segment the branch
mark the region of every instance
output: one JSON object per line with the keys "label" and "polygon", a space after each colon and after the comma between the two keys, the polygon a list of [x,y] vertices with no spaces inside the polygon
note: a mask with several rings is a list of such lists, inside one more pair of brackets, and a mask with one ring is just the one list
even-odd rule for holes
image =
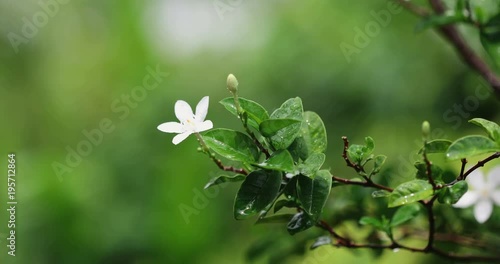
{"label": "branch", "polygon": [[[496,74],[484,60],[478,55],[475,52],[465,41],[455,26],[451,25],[439,27],[439,32],[452,44],[461,57],[469,66],[477,71],[491,86],[496,94],[500,96],[500,78]],[[444,3],[440,0],[428,0],[433,9],[437,14],[443,14],[446,10]]]}
{"label": "branch", "polygon": [[[345,161],[347,166],[352,168],[358,173],[363,172],[363,173],[365,172],[363,168],[357,164],[354,163],[348,158],[347,151],[349,147],[349,142],[346,136],[343,136],[342,139],[344,143],[343,151],[342,156]],[[363,177],[366,179],[367,179],[367,177]]]}

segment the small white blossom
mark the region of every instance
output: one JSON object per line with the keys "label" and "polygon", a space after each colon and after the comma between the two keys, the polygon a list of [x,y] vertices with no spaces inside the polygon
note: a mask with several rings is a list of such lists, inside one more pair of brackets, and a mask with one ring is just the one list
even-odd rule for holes
{"label": "small white blossom", "polygon": [[161,124],[157,127],[160,131],[168,133],[179,133],[173,139],[172,143],[176,145],[184,140],[193,133],[196,133],[208,130],[213,127],[213,123],[209,120],[204,121],[208,112],[209,100],[209,96],[204,96],[197,105],[195,114],[194,115],[192,109],[188,103],[182,100],[178,100],[175,104],[175,114],[178,119],[181,123],[173,122],[168,122]]}
{"label": "small white blossom", "polygon": [[500,166],[495,166],[488,174],[486,178],[479,169],[472,172],[466,179],[469,189],[453,207],[464,208],[474,205],[474,216],[479,223],[485,223],[490,217],[493,210],[493,203],[500,207]]}

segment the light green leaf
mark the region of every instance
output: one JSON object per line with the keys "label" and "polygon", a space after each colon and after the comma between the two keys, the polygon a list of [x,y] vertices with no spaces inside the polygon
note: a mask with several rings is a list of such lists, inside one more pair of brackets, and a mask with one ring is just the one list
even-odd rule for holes
{"label": "light green leaf", "polygon": [[[271,114],[271,119],[292,119],[302,121],[303,110],[302,103],[301,99],[297,97],[288,100],[283,103],[282,106]],[[271,143],[276,150],[285,149],[291,145],[298,135],[301,127],[301,123],[297,123],[288,126],[280,130],[274,135],[271,138]]]}
{"label": "light green leaf", "polygon": [[253,141],[250,137],[243,133],[227,129],[214,129],[207,132],[202,135],[203,139],[209,148],[218,154],[230,160],[246,162],[251,163],[255,161],[259,158],[259,151]]}
{"label": "light green leaf", "polygon": [[500,151],[499,144],[486,137],[482,136],[476,136],[466,136],[459,139],[452,143],[448,149],[446,156],[449,160],[456,160],[466,158],[473,156],[491,152],[495,152]]}
{"label": "light green leaf", "polygon": [[234,215],[236,220],[244,219],[253,216],[270,205],[277,197],[281,183],[281,173],[274,171],[258,170],[250,173],[243,182],[236,196],[234,207]]}
{"label": "light green leaf", "polygon": [[325,154],[321,153],[314,153],[308,157],[304,162],[304,163],[300,164],[297,166],[301,174],[311,177],[313,177],[316,173],[321,167],[325,161],[326,157]]}
{"label": "light green leaf", "polygon": [[466,181],[458,181],[458,182],[451,186],[447,186],[439,190],[438,199],[439,203],[451,204],[455,204],[468,190],[468,186]]}
{"label": "light green leaf", "polygon": [[414,180],[412,181],[406,182],[402,184],[395,188],[389,197],[388,207],[394,207],[412,203],[421,200],[428,198],[433,195],[433,188],[431,184],[426,181],[422,180]]}
{"label": "light green leaf", "polygon": [[[445,153],[449,147],[452,143],[451,141],[442,139],[436,139],[438,140],[433,140],[426,143],[425,146],[426,153],[430,154],[431,153]],[[424,148],[422,148],[421,150],[420,148],[419,154],[422,154],[424,150]]]}
{"label": "light green leaf", "polygon": [[387,157],[384,155],[377,155],[374,159],[374,166],[372,172],[371,171],[370,175],[374,175],[380,172],[381,167],[382,167],[385,162]]}
{"label": "light green leaf", "polygon": [[491,121],[485,119],[479,118],[475,118],[468,121],[471,123],[481,127],[485,130],[490,138],[491,139],[498,143],[500,143],[500,126],[497,124]]}
{"label": "light green leaf", "polygon": [[288,224],[287,227],[288,232],[292,235],[305,230],[315,225],[315,221],[313,221],[307,213],[303,212],[298,212],[300,213],[295,214]]}
{"label": "light green leaf", "polygon": [[324,206],[328,198],[330,192],[332,181],[332,177],[329,171],[325,170],[322,170],[317,172],[317,173],[313,179],[303,175],[299,175],[297,182],[297,189],[298,197],[301,203],[303,208],[311,217],[312,221],[317,221],[321,215]]}
{"label": "light green leaf", "polygon": [[262,168],[287,172],[291,172],[294,171],[294,163],[292,158],[290,154],[287,150],[281,150],[276,152],[275,152],[270,158],[262,163],[258,164],[255,164],[255,166]]}
{"label": "light green leaf", "polygon": [[204,189],[221,184],[228,182],[237,182],[242,181],[244,180],[246,176],[241,174],[231,176],[223,175],[216,177],[212,178],[205,186]]}
{"label": "light green leaf", "polygon": [[[243,98],[238,98],[239,104],[243,111],[247,113],[248,119],[248,125],[258,130],[260,125],[262,121],[269,119],[269,115],[265,108],[259,104],[253,101]],[[238,117],[239,116],[237,111],[233,97],[229,97],[219,101],[229,112]]]}
{"label": "light green leaf", "polygon": [[455,12],[454,13],[450,13],[445,15],[433,15],[425,17],[417,24],[415,28],[415,32],[421,32],[429,28],[434,27],[439,27],[459,22],[461,22],[465,21],[465,19],[463,15],[463,13],[459,13]]}
{"label": "light green leaf", "polygon": [[350,160],[354,161],[357,164],[359,164],[366,158],[371,154],[374,148],[374,142],[372,138],[370,137],[366,137],[365,140],[365,145],[360,145],[354,144],[350,145],[347,151],[348,156]]}
{"label": "light green leaf", "polygon": [[421,206],[417,203],[413,203],[401,207],[398,209],[392,218],[390,225],[392,227],[398,226],[412,219],[417,216],[421,209]]}
{"label": "light green leaf", "polygon": [[279,130],[283,129],[291,125],[297,124],[301,122],[301,120],[289,119],[269,119],[267,120],[266,120],[261,123],[259,128],[262,135],[266,137],[271,137],[277,134]]}
{"label": "light green leaf", "polygon": [[364,216],[359,220],[359,224],[364,225],[370,225],[374,227],[379,230],[383,231],[385,230],[385,226],[384,225],[379,219],[372,217]]}

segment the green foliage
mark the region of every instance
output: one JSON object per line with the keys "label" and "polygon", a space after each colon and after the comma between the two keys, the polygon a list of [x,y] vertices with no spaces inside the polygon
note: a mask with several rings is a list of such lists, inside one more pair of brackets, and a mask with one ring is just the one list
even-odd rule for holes
{"label": "green foliage", "polygon": [[313,178],[308,177],[303,175],[298,175],[297,186],[297,191],[299,200],[302,204],[302,208],[308,213],[313,221],[317,221],[321,215],[324,206],[330,193],[332,178],[331,174],[326,170],[322,170],[317,172]]}
{"label": "green foliage", "polygon": [[270,205],[277,197],[281,183],[281,175],[279,172],[266,170],[257,170],[248,175],[242,184],[237,194],[234,205],[234,217],[237,219],[244,219],[253,216]]}
{"label": "green foliage", "polygon": [[[258,130],[261,123],[266,120],[269,119],[269,115],[265,108],[259,104],[253,101],[243,98],[237,98],[242,111],[247,114],[248,118],[248,125],[252,127],[257,130]],[[229,112],[238,117],[239,117],[239,114],[235,104],[234,97],[229,97],[219,101]]]}
{"label": "green foliage", "polygon": [[266,137],[271,137],[275,135],[281,130],[290,126],[301,122],[300,120],[290,119],[268,119],[270,120],[266,120],[261,123],[259,128],[262,135]]}
{"label": "green foliage", "polygon": [[[278,150],[285,149],[290,146],[299,134],[301,126],[301,124],[297,122],[279,130],[270,137],[270,140],[273,147]],[[300,98],[292,98],[283,103],[281,107],[273,112],[270,117],[272,119],[293,119],[301,122],[303,118],[303,111],[302,102]]]}
{"label": "green foliage", "polygon": [[466,136],[459,139],[451,144],[447,151],[446,156],[449,160],[453,160],[462,159],[469,157],[487,153],[500,151],[500,145],[496,142],[487,137],[481,136]]}
{"label": "green foliage", "polygon": [[[416,177],[417,179],[426,180],[428,179],[427,172],[427,165],[422,162],[418,162],[413,165],[417,168]],[[434,164],[431,164],[430,169],[431,167],[431,175],[434,180],[441,180],[441,177],[443,173],[443,170],[438,166]]]}
{"label": "green foliage", "polygon": [[273,153],[271,157],[265,161],[261,163],[257,164],[255,164],[255,166],[266,169],[275,170],[286,172],[292,172],[294,169],[294,162],[291,155],[290,154],[287,150],[280,150],[274,153]]}
{"label": "green foliage", "polygon": [[365,140],[365,145],[358,145],[354,144],[350,145],[347,151],[347,152],[349,159],[353,160],[356,164],[361,164],[361,162],[371,154],[374,148],[374,142],[372,138],[370,137],[366,137]]}
{"label": "green foliage", "polygon": [[227,129],[213,129],[203,134],[203,139],[208,147],[215,152],[220,155],[228,159],[232,160],[245,162],[250,163],[258,160],[259,156],[259,152],[253,141],[249,136],[245,134],[240,132]]}
{"label": "green foliage", "polygon": [[418,215],[421,209],[420,205],[416,203],[413,203],[400,207],[393,216],[391,220],[390,225],[391,227],[395,227],[405,223]]}
{"label": "green foliage", "polygon": [[413,181],[406,182],[396,187],[389,197],[388,206],[390,207],[394,207],[412,203],[428,198],[433,195],[433,189],[432,185],[428,182],[423,180],[411,180]]}
{"label": "green foliage", "polygon": [[287,226],[287,229],[290,234],[293,235],[299,232],[306,230],[315,225],[314,221],[307,213],[303,212],[298,212],[300,213],[295,214],[289,222]]}
{"label": "green foliage", "polygon": [[216,177],[212,178],[205,186],[204,189],[218,185],[228,182],[237,182],[242,181],[245,179],[245,175],[239,174],[231,176],[223,175]]}
{"label": "green foliage", "polygon": [[468,189],[468,185],[466,181],[459,181],[457,182],[451,186],[446,186],[438,191],[438,201],[441,203],[450,204],[454,204],[466,193]]}
{"label": "green foliage", "polygon": [[422,154],[424,151],[429,154],[434,153],[445,153],[448,149],[452,142],[448,140],[440,139],[436,139],[425,143],[424,147],[419,151],[419,154]]}

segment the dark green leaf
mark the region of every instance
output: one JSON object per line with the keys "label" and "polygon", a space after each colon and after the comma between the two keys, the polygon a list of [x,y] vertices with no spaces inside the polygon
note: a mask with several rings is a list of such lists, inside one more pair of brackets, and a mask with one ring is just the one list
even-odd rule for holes
{"label": "dark green leaf", "polygon": [[390,225],[392,227],[398,226],[412,219],[417,216],[420,211],[421,207],[418,203],[413,203],[401,207],[397,210],[392,219]]}
{"label": "dark green leaf", "polygon": [[500,126],[497,124],[488,120],[480,118],[475,118],[468,121],[471,123],[481,127],[485,130],[490,138],[491,139],[498,143],[500,143]]}
{"label": "dark green leaf", "polygon": [[446,156],[449,160],[456,160],[466,158],[473,156],[491,152],[495,152],[500,151],[500,147],[497,143],[486,137],[482,136],[466,136],[459,139],[452,143],[448,149]]}
{"label": "dark green leaf", "polygon": [[303,175],[298,175],[297,185],[297,189],[298,197],[301,203],[303,208],[311,217],[312,221],[317,221],[321,215],[324,206],[328,198],[330,192],[332,181],[332,177],[329,171],[325,170],[322,170],[317,172],[317,173],[313,179]]}
{"label": "dark green leaf", "polygon": [[311,250],[315,249],[321,246],[328,245],[332,245],[332,240],[330,236],[320,236],[322,237],[318,237],[310,247]]}
{"label": "dark green leaf", "polygon": [[303,164],[298,165],[298,168],[300,172],[304,175],[311,177],[313,177],[316,173],[321,167],[325,161],[326,157],[325,154],[321,153],[314,153],[309,156],[309,158],[305,160]]}
{"label": "dark green leaf", "polygon": [[431,184],[426,181],[422,180],[415,180],[406,182],[396,187],[389,197],[389,201],[388,206],[390,207],[394,207],[412,203],[421,200],[428,198],[433,195],[433,188]]}
{"label": "dark green leaf", "polygon": [[312,220],[308,214],[303,212],[298,212],[300,213],[295,214],[288,224],[287,227],[288,232],[292,235],[305,230],[315,225],[315,221]]}
{"label": "dark green leaf", "polygon": [[[445,153],[449,147],[452,143],[451,141],[442,139],[436,139],[438,140],[433,140],[426,143],[425,146],[426,153]],[[422,154],[424,149],[423,147],[419,152],[419,154]]]}
{"label": "dark green leaf", "polygon": [[221,184],[228,182],[237,182],[242,181],[244,180],[246,176],[244,175],[238,174],[231,176],[223,175],[216,177],[212,178],[205,186],[204,189]]}
{"label": "dark green leaf", "polygon": [[450,204],[454,204],[467,192],[468,188],[467,182],[465,181],[458,181],[458,182],[451,186],[447,186],[439,190],[438,199],[440,203]]}
{"label": "dark green leaf", "polygon": [[244,219],[254,215],[269,206],[277,197],[281,183],[281,173],[274,171],[258,170],[250,173],[242,184],[236,196],[234,207],[234,215],[236,219]]}
{"label": "dark green leaf", "polygon": [[275,215],[263,218],[259,218],[256,224],[264,224],[283,223],[287,223],[292,219],[294,215],[292,214],[278,214],[280,215]]}
{"label": "dark green leaf", "polygon": [[[271,114],[271,119],[290,119],[302,121],[303,110],[302,105],[301,99],[297,97],[288,100],[278,109]],[[271,143],[275,149],[285,149],[292,144],[292,143],[297,137],[300,131],[301,123],[297,123],[288,126],[280,130],[274,135],[271,138]]]}
{"label": "dark green leaf", "polygon": [[[243,111],[247,113],[248,119],[248,125],[258,130],[261,122],[265,120],[269,119],[269,115],[265,108],[259,104],[253,101],[243,98],[238,98],[239,104]],[[237,109],[234,103],[234,97],[229,97],[219,101],[229,112],[238,117]]]}
{"label": "dark green leaf", "polygon": [[301,122],[301,120],[289,119],[270,119],[266,120],[261,123],[259,128],[262,135],[266,137],[271,137],[277,134],[279,130],[283,129],[287,127],[295,124],[295,125]]}
{"label": "dark green leaf", "polygon": [[274,153],[273,154],[270,158],[262,163],[258,164],[254,164],[258,167],[267,169],[276,170],[287,172],[291,172],[294,171],[294,163],[292,158],[290,154],[287,150],[281,150]]}
{"label": "dark green leaf", "polygon": [[498,69],[500,66],[500,55],[499,51],[500,45],[500,14],[498,14],[492,18],[484,25],[480,29],[480,39],[483,46],[487,53],[489,54]]}
{"label": "dark green leaf", "polygon": [[208,147],[215,152],[220,155],[230,160],[246,162],[251,163],[257,160],[259,156],[259,152],[253,141],[250,137],[243,133],[227,129],[214,129],[207,132],[202,135],[203,139]]}

